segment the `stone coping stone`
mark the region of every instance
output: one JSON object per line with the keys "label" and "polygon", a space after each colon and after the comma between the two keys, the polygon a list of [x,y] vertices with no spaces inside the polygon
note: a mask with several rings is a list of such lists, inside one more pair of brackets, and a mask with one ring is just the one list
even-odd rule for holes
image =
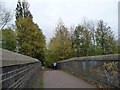
{"label": "stone coping stone", "polygon": [[[0,56],[0,67],[9,66],[13,65],[24,64],[31,63],[40,62],[38,59],[32,58],[28,56],[24,55],[14,52],[0,48],[0,53],[1,51]],[[2,55],[2,59],[1,57]]]}
{"label": "stone coping stone", "polygon": [[78,57],[71,58],[66,60],[60,61],[58,63],[66,62],[73,61],[97,61],[95,60],[100,61],[105,61],[103,60],[108,61],[120,61],[120,54],[111,54],[107,55],[104,55],[92,56]]}

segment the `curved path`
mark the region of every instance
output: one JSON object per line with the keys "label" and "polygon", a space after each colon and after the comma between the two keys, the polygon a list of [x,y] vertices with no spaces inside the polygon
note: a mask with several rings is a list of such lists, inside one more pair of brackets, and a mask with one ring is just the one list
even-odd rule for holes
{"label": "curved path", "polygon": [[95,88],[95,87],[89,84],[83,80],[74,76],[62,71],[58,70],[48,70],[44,71],[44,77],[43,81],[44,79],[43,88]]}

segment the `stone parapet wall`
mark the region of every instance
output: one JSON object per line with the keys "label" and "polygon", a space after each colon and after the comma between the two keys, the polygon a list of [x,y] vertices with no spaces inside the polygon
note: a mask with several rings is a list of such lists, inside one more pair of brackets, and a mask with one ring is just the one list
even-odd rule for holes
{"label": "stone parapet wall", "polygon": [[72,73],[74,73],[81,76],[86,77],[90,79],[94,80],[100,83],[107,84],[114,87],[119,87],[120,89],[120,55],[118,54],[111,54],[111,55],[95,56],[81,57],[77,57],[62,61],[58,62],[58,65],[59,69],[67,70],[68,71]]}
{"label": "stone parapet wall", "polygon": [[33,88],[33,87],[37,80],[40,75],[41,69],[42,65],[41,67],[41,62],[36,59],[23,55],[13,52],[7,50],[1,49],[2,51],[2,63],[0,67],[0,89],[4,88],[8,88],[6,89],[11,88]]}

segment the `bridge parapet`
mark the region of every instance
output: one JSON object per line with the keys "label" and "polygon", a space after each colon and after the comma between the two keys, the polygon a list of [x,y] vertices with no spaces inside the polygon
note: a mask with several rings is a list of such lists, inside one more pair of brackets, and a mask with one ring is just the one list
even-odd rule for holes
{"label": "bridge parapet", "polygon": [[40,76],[41,68],[41,62],[38,60],[34,58],[29,57],[24,55],[9,51],[8,50],[0,49],[2,59],[1,57],[0,62],[1,63],[0,66],[0,89],[5,88],[33,88],[35,83],[36,83],[37,78]]}
{"label": "bridge parapet", "polygon": [[80,57],[77,57],[62,61],[60,61],[59,60],[58,65],[60,69],[68,71],[75,74],[75,75],[84,77],[94,80],[95,82],[104,84],[114,87],[119,87],[120,89],[120,54],[113,54],[109,55],[95,56]]}

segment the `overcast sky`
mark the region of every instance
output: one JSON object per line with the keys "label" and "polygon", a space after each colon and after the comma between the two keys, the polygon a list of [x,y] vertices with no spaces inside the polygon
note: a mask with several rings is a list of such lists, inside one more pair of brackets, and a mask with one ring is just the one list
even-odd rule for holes
{"label": "overcast sky", "polygon": [[[58,21],[60,17],[68,27],[72,25],[76,25],[82,23],[83,19],[84,18],[88,18],[86,19],[96,21],[101,19],[105,22],[111,27],[114,32],[114,34],[118,35],[118,1],[120,0],[28,0],[28,1],[30,5],[30,10],[33,16],[33,19],[35,23],[37,23],[42,30],[48,42],[51,36],[52,37],[54,35],[54,31],[56,26],[57,21]],[[18,0],[4,0],[5,3],[8,8],[14,11],[16,7],[17,1]]]}

